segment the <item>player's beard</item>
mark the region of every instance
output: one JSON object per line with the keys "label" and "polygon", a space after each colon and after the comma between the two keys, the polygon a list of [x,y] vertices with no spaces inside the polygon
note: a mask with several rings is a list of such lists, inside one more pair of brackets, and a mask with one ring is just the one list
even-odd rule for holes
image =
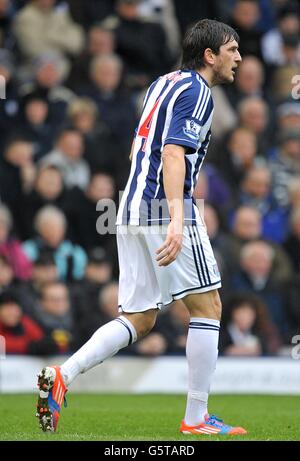
{"label": "player's beard", "polygon": [[219,64],[215,66],[214,71],[213,81],[213,85],[224,84],[228,84],[233,83],[234,79],[231,69],[226,73],[225,74],[224,67],[225,67],[223,63],[221,61]]}

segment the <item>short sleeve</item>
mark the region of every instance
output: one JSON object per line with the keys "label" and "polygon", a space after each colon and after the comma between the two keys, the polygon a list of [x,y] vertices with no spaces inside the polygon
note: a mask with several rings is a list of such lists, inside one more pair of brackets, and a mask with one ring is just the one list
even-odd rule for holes
{"label": "short sleeve", "polygon": [[212,98],[210,89],[205,85],[203,84],[196,88],[191,86],[183,91],[178,97],[174,105],[172,117],[167,135],[164,141],[164,145],[171,144],[180,145],[194,151],[198,149],[201,131],[202,126],[212,110]]}

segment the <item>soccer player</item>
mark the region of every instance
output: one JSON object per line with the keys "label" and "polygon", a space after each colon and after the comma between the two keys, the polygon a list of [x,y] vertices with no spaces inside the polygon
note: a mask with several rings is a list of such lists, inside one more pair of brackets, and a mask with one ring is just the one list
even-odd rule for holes
{"label": "soccer player", "polygon": [[218,289],[221,285],[219,272],[207,234],[203,219],[192,197],[199,172],[208,148],[213,111],[213,102],[210,88],[219,83],[233,83],[235,71],[241,59],[238,49],[239,38],[236,32],[226,24],[213,20],[204,19],[199,21],[188,30],[184,39],[181,69],[158,78],[150,87],[145,97],[143,109],[131,151],[132,165],[130,175],[120,205],[117,220],[117,239],[120,271],[119,286],[119,310],[121,315],[98,329],[87,343],[60,367],[52,366],[45,367],[39,374],[38,385],[40,389],[37,414],[43,431],[56,431],[60,410],[67,388],[80,373],[86,372],[150,332],[155,323],[158,310],[181,298],[190,313],[190,320],[186,351],[189,373],[186,411],[179,430],[185,434],[246,434],[244,428],[227,425],[219,418],[208,413],[208,399],[211,383],[217,360],[221,305]]}

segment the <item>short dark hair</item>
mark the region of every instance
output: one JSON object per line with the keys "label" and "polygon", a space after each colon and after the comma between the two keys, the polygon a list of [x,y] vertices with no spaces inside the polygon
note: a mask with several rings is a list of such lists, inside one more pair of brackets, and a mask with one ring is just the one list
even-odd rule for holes
{"label": "short dark hair", "polygon": [[189,69],[193,70],[205,67],[204,56],[205,49],[209,48],[216,54],[218,54],[221,46],[231,41],[235,40],[239,43],[239,37],[236,31],[230,26],[215,20],[203,19],[191,26],[187,31],[183,40],[181,69]]}

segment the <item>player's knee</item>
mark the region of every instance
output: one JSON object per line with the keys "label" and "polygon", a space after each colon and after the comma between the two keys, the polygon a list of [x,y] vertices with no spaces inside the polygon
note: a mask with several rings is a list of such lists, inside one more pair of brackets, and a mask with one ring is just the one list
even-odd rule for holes
{"label": "player's knee", "polygon": [[138,339],[139,339],[145,336],[151,331],[155,324],[157,315],[157,311],[156,310],[152,310],[143,313],[131,314],[127,314],[125,315],[130,321],[134,327],[136,331]]}

